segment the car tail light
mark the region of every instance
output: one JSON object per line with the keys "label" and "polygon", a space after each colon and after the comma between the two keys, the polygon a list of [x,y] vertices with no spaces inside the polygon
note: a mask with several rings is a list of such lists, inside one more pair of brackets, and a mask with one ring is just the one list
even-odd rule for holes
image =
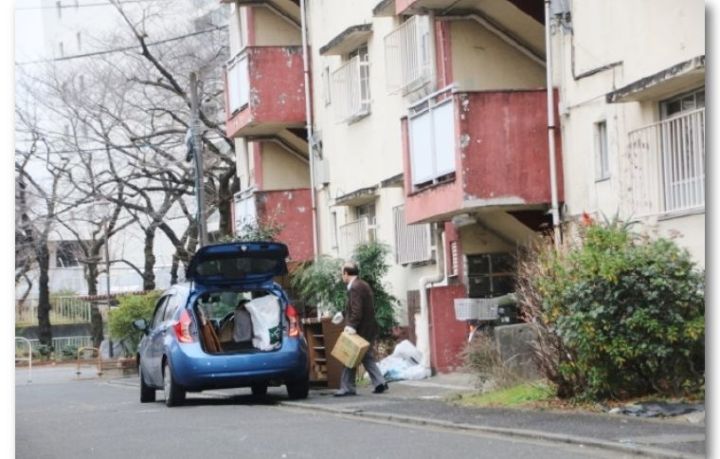
{"label": "car tail light", "polygon": [[194,341],[192,334],[190,332],[190,328],[192,323],[192,319],[190,315],[187,310],[183,310],[177,322],[173,327],[177,340],[181,343],[190,343]]}
{"label": "car tail light", "polygon": [[288,336],[296,338],[300,336],[300,325],[298,315],[296,310],[293,305],[288,305],[286,309],[286,314],[289,323]]}

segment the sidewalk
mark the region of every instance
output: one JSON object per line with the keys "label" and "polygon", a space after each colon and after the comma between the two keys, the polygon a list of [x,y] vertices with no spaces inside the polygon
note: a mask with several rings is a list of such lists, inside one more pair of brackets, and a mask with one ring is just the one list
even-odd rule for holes
{"label": "sidewalk", "polygon": [[560,411],[462,407],[449,403],[445,399],[455,393],[475,391],[472,375],[457,373],[437,376],[421,381],[399,381],[390,383],[390,391],[381,395],[372,394],[370,388],[359,388],[358,395],[353,397],[332,397],[334,390],[313,390],[306,401],[281,401],[283,405],[329,412],[372,419],[464,430],[600,447],[628,454],[637,454],[648,457],[691,458],[705,457],[705,423],[691,423],[684,417],[657,419],[638,418],[624,415],[596,414]]}

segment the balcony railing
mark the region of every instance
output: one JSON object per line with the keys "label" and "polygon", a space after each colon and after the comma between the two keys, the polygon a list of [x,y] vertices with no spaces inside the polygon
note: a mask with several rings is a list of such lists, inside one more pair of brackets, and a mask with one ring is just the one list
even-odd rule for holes
{"label": "balcony railing", "polygon": [[370,113],[369,68],[369,63],[367,60],[367,55],[359,55],[350,59],[332,74],[332,98],[335,112],[336,122],[342,122],[349,121],[361,117]]}
{"label": "balcony railing", "polygon": [[229,110],[229,115],[239,111],[249,103],[249,83],[248,60],[246,53],[240,53],[228,61],[227,68],[227,79]]}
{"label": "balcony railing", "polygon": [[339,226],[340,250],[340,255],[344,258],[349,258],[358,245],[375,240],[375,224],[374,219],[364,217],[352,222]]}
{"label": "balcony railing", "polygon": [[431,235],[430,224],[419,224],[407,225],[405,219],[404,205],[393,208],[394,220],[396,255],[397,263],[401,264],[418,263],[429,261],[433,259],[433,248],[431,242]]}
{"label": "balcony railing", "polygon": [[456,170],[455,147],[455,137],[454,102],[452,97],[440,98],[444,94],[448,93],[452,88],[446,88],[422,100],[410,108],[409,125],[410,156],[412,175],[412,185],[417,188],[434,183]]}
{"label": "balcony railing", "polygon": [[657,215],[704,209],[705,202],[705,109],[701,108],[633,131],[628,134],[629,147],[624,170],[625,189],[628,194],[625,200],[630,206],[629,212],[635,216]]}
{"label": "balcony railing", "polygon": [[392,93],[400,91],[406,93],[419,88],[431,81],[433,68],[430,35],[430,21],[428,16],[413,16],[385,37],[386,67],[388,74],[388,91]]}

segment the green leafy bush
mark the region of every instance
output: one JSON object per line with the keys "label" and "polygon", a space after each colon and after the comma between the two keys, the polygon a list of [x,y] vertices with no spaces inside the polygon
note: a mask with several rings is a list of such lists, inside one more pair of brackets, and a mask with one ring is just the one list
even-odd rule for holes
{"label": "green leafy bush", "polygon": [[[340,277],[343,260],[330,257],[320,257],[314,262],[305,264],[294,271],[291,276],[291,284],[305,303],[317,305],[332,312],[343,311],[345,307],[347,296],[347,288]],[[397,325],[395,317],[395,311],[398,301],[389,291],[383,280],[389,269],[386,259],[389,249],[386,245],[376,242],[371,242],[357,246],[352,258],[357,262],[360,270],[360,277],[370,285],[374,293],[376,318],[380,327],[380,337],[390,336],[393,327]]]}
{"label": "green leafy bush", "polygon": [[390,289],[383,281],[389,270],[389,265],[386,260],[391,249],[386,245],[378,242],[368,242],[357,246],[352,257],[358,264],[360,272],[359,277],[366,281],[373,290],[374,296],[376,318],[380,328],[380,337],[391,337],[392,327],[399,325],[394,315],[399,301],[390,293]]}
{"label": "green leafy bush", "polygon": [[303,264],[294,270],[291,274],[291,284],[305,303],[314,305],[332,312],[343,311],[345,306],[347,289],[340,276],[342,260],[326,256],[320,256],[316,261]]}
{"label": "green leafy bush", "polygon": [[519,282],[520,301],[528,318],[540,328],[541,334],[536,350],[541,369],[558,387],[558,395],[595,399],[644,395],[650,393],[682,395],[704,390],[704,278],[687,253],[670,240],[640,237],[632,233],[627,226],[616,220],[606,224],[591,223],[581,229],[579,241],[556,250],[548,243],[538,247],[520,263]]}
{"label": "green leafy bush", "polygon": [[110,310],[109,321],[109,332],[113,339],[118,340],[125,339],[129,349],[133,352],[137,349],[139,342],[142,337],[142,333],[133,327],[133,321],[140,319],[144,319],[150,323],[155,305],[160,296],[161,292],[157,291],[152,291],[144,294],[123,296],[119,298],[119,306]]}

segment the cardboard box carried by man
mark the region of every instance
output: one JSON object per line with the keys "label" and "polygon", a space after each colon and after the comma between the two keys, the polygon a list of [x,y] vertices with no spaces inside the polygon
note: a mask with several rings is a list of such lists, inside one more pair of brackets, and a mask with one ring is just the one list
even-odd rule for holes
{"label": "cardboard box carried by man", "polygon": [[349,368],[356,368],[362,360],[370,345],[368,341],[356,334],[349,334],[343,331],[338,338],[332,351],[331,355],[338,360],[345,366]]}

